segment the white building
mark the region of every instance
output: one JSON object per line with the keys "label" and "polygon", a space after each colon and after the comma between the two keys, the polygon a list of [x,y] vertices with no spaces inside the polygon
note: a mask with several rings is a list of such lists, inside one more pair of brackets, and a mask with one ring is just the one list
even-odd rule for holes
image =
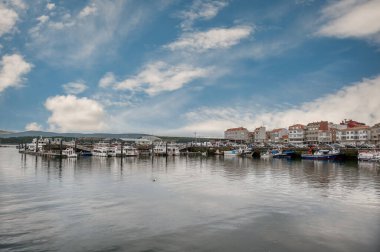
{"label": "white building", "polygon": [[232,140],[248,141],[249,139],[249,132],[246,128],[242,127],[238,127],[240,128],[233,128],[227,129],[224,133],[224,135],[225,139]]}
{"label": "white building", "polygon": [[289,138],[289,143],[297,144],[301,144],[304,143],[305,139],[305,126],[301,124],[294,124],[296,125],[289,126],[288,134]]}
{"label": "white building", "polygon": [[369,142],[371,138],[370,139],[371,133],[371,129],[367,126],[359,126],[361,127],[357,127],[344,129],[337,130],[336,134],[336,138],[338,142],[345,144],[360,144]]}

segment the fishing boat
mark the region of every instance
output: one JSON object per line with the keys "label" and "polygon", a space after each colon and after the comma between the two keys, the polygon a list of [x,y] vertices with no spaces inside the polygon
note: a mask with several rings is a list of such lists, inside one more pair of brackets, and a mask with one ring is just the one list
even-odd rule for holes
{"label": "fishing boat", "polygon": [[239,154],[239,150],[228,150],[230,151],[226,151],[222,152],[224,153],[224,156],[238,156]]}
{"label": "fishing boat", "polygon": [[108,157],[108,147],[96,147],[91,151],[93,152],[91,152],[93,156],[106,157]]}
{"label": "fishing boat", "polygon": [[317,150],[316,152],[312,153],[302,154],[301,157],[302,159],[319,160],[335,160],[341,158],[342,156],[339,150],[332,149],[334,150]]}
{"label": "fishing boat", "polygon": [[73,148],[68,148],[64,150],[62,150],[62,155],[68,158],[77,158],[77,154]]}
{"label": "fishing boat", "polygon": [[176,156],[180,155],[179,147],[173,144],[169,144],[163,143],[162,142],[153,147],[153,152],[155,155],[170,156]]}
{"label": "fishing boat", "polygon": [[296,155],[295,151],[291,150],[287,150],[283,151],[279,150],[272,150],[272,154],[274,156],[272,156],[273,158],[286,159],[291,159],[295,157]]}

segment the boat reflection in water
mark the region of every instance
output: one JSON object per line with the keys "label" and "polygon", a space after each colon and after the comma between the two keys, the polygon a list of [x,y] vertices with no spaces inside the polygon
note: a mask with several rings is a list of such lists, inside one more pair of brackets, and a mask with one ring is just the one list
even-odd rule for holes
{"label": "boat reflection in water", "polygon": [[175,156],[121,157],[104,158],[98,157],[79,157],[75,159],[50,159],[45,157],[19,154],[15,148],[0,148],[0,248],[6,251],[379,251],[380,177],[376,163],[338,162],[311,160],[258,159],[234,157]]}

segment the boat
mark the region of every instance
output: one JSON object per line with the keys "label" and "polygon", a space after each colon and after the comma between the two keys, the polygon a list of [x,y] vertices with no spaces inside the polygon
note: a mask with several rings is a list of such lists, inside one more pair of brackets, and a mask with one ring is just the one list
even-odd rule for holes
{"label": "boat", "polygon": [[[130,146],[123,146],[123,156],[138,156],[139,154],[138,150],[137,149],[137,148]],[[118,146],[115,151],[116,152],[116,156],[121,156],[121,148],[122,147]]]}
{"label": "boat", "polygon": [[77,154],[73,148],[67,148],[64,150],[62,150],[62,155],[68,158],[77,158]]}
{"label": "boat", "polygon": [[236,149],[222,152],[224,153],[224,156],[242,156],[247,157],[252,156],[253,152],[252,149],[246,148],[238,148],[240,149]]}
{"label": "boat", "polygon": [[291,150],[287,150],[283,151],[279,150],[272,150],[272,154],[274,156],[272,156],[273,158],[286,159],[291,159],[295,157],[296,155],[295,151]]}
{"label": "boat", "polygon": [[260,158],[265,159],[269,159],[273,157],[273,154],[271,152],[267,151],[268,152],[264,152],[260,154]]}
{"label": "boat", "polygon": [[380,152],[374,151],[365,151],[363,152],[359,152],[358,155],[358,161],[364,161],[379,162],[380,160]]}
{"label": "boat", "polygon": [[153,149],[153,153],[156,155],[169,156],[176,156],[180,155],[179,147],[173,144],[167,144],[160,142],[162,143],[157,144]]}
{"label": "boat", "polygon": [[341,158],[342,156],[339,150],[332,149],[334,150],[317,150],[316,152],[312,153],[310,152],[306,154],[302,154],[301,157],[302,159],[319,160],[335,160]]}
{"label": "boat", "polygon": [[93,156],[106,157],[108,157],[108,147],[96,147],[91,151],[93,152],[91,152]]}

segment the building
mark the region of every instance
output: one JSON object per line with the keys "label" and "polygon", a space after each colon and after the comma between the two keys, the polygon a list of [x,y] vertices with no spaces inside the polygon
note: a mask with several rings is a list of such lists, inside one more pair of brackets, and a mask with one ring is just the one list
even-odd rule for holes
{"label": "building", "polygon": [[371,128],[368,126],[358,126],[360,127],[349,128],[337,130],[337,141],[344,144],[349,144],[356,145],[360,144],[367,143],[371,140]]}
{"label": "building", "polygon": [[266,128],[262,126],[263,127],[256,128],[254,131],[254,142],[257,143],[262,143],[266,142],[267,137],[266,136]]}
{"label": "building", "polygon": [[375,124],[372,128],[371,126],[371,143],[374,144],[379,144],[380,142],[380,123]]}
{"label": "building", "polygon": [[242,127],[238,127],[240,128],[233,128],[227,129],[224,133],[224,138],[230,140],[247,141],[249,140],[249,132],[246,128]]}
{"label": "building", "polygon": [[305,139],[305,126],[301,124],[296,124],[288,127],[288,139],[289,143],[297,144],[301,144],[304,143]]}
{"label": "building", "polygon": [[329,125],[327,121],[321,121],[319,122],[314,122],[307,124],[305,131],[305,142],[308,144],[317,144],[319,143],[319,139],[323,139],[324,135],[321,133],[321,138],[319,138],[319,131],[327,133],[326,132],[328,129],[329,131]]}
{"label": "building", "polygon": [[283,128],[278,128],[280,129],[274,129],[271,131],[270,132],[270,136],[269,141],[273,143],[278,143],[283,142],[283,136],[288,134],[288,133],[287,129]]}

